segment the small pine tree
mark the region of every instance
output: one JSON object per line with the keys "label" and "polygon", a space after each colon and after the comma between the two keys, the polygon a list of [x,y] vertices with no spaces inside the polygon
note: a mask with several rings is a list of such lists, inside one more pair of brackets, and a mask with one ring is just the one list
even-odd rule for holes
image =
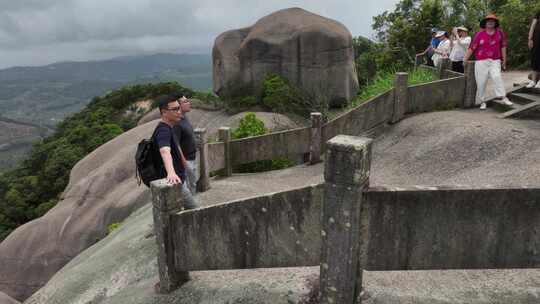
{"label": "small pine tree", "polygon": [[243,138],[253,136],[261,135],[265,134],[268,130],[265,126],[263,121],[256,116],[255,113],[247,113],[240,121],[239,126],[232,131],[232,138],[235,139]]}

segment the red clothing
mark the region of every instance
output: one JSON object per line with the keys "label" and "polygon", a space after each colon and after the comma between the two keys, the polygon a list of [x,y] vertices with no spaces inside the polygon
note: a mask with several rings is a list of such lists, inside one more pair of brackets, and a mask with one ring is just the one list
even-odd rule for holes
{"label": "red clothing", "polygon": [[503,31],[497,29],[493,34],[489,35],[485,30],[482,31],[477,33],[474,38],[469,48],[474,52],[476,60],[480,60],[493,59],[493,60],[502,59],[502,48],[508,46],[507,38]]}

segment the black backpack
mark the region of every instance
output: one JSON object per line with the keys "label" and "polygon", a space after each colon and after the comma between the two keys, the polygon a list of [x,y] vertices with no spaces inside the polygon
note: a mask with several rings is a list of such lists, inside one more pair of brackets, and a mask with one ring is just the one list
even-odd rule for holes
{"label": "black backpack", "polygon": [[162,159],[154,139],[154,138],[157,127],[150,139],[144,139],[139,142],[135,156],[136,170],[136,178],[138,182],[138,185],[140,185],[142,181],[146,186],[150,187],[150,182],[155,180],[160,179],[165,177],[164,172],[164,168]]}

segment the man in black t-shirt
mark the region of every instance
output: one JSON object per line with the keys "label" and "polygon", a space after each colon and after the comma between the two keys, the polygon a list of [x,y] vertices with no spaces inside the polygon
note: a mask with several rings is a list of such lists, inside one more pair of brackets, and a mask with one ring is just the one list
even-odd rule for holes
{"label": "man in black t-shirt", "polygon": [[191,100],[179,94],[172,94],[178,101],[181,107],[182,115],[180,122],[174,125],[173,130],[179,140],[180,146],[183,152],[187,162],[186,174],[188,187],[194,196],[196,193],[196,186],[198,179],[198,167],[196,159],[197,145],[192,125],[186,114],[191,111]]}
{"label": "man in black t-shirt", "polygon": [[181,184],[182,196],[184,200],[184,206],[187,210],[199,207],[192,196],[190,191],[187,186],[186,179],[186,161],[184,157],[177,138],[174,134],[172,127],[179,122],[182,117],[181,108],[175,98],[167,95],[161,95],[156,98],[161,116],[161,122],[156,126],[153,139],[158,147],[163,163],[164,170],[163,174],[170,184]]}

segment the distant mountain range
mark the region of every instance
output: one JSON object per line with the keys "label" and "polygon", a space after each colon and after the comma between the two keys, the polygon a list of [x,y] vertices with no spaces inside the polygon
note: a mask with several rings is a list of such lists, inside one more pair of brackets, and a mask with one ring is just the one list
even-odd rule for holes
{"label": "distant mountain range", "polygon": [[14,67],[0,70],[0,131],[6,136],[0,136],[0,170],[10,168],[16,160],[20,160],[30,148],[32,143],[51,132],[46,130],[52,128],[67,115],[77,112],[95,96],[101,96],[109,91],[126,85],[167,81],[177,81],[184,86],[203,91],[210,90],[212,86],[212,60],[210,54],[155,54],[152,55],[121,57],[101,61],[63,62],[37,67]]}
{"label": "distant mountain range", "polygon": [[211,54],[156,54],[152,55],[121,57],[100,61],[72,62],[63,62],[37,67],[16,67],[0,70],[0,113],[5,117],[20,121],[53,127],[66,115],[76,112],[82,108],[93,96],[100,96],[110,90],[129,84],[168,81],[177,81],[183,85],[198,90],[209,90],[212,86],[212,69]]}

